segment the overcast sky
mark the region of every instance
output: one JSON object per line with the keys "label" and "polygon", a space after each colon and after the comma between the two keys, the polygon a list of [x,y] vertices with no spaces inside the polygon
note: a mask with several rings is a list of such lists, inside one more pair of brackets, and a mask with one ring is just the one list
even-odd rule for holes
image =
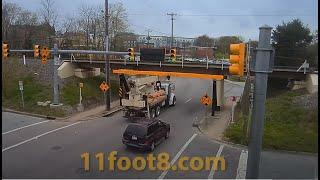
{"label": "overcast sky", "polygon": [[[141,34],[146,34],[148,28],[152,30],[151,35],[171,35],[171,22],[170,17],[165,14],[173,12],[179,15],[175,17],[174,26],[174,36],[195,37],[206,34],[212,37],[231,35],[243,36],[247,41],[249,38],[258,40],[258,28],[265,24],[274,27],[284,21],[286,22],[294,18],[300,18],[304,24],[308,25],[313,31],[318,29],[318,0],[109,0],[109,3],[122,2],[127,10],[130,29],[136,33]],[[104,0],[55,0],[55,7],[58,11],[60,20],[69,15],[76,14],[78,8],[83,4],[91,4],[93,5],[104,4]],[[29,10],[37,11],[41,8],[40,0],[5,0],[8,2],[14,2]]]}

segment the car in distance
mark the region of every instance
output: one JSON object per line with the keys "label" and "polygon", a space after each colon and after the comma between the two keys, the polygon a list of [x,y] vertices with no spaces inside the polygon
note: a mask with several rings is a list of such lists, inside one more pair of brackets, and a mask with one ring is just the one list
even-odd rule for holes
{"label": "car in distance", "polygon": [[133,123],[129,123],[126,129],[123,134],[122,142],[127,146],[134,147],[141,149],[153,151],[156,145],[160,144],[163,140],[168,138],[169,137],[170,129],[170,125],[158,119],[152,119],[142,118],[138,120],[137,120]]}

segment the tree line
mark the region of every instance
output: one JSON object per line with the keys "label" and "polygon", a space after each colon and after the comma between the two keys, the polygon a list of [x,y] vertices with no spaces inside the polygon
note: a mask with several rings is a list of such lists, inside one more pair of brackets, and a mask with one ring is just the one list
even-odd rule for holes
{"label": "tree line", "polygon": [[[275,50],[275,66],[291,66],[296,67],[301,65],[306,60],[311,66],[316,67],[318,66],[318,30],[311,32],[310,28],[302,23],[302,21],[298,19],[294,19],[288,22],[284,22],[276,27],[272,32],[272,45]],[[228,59],[230,54],[229,50],[229,44],[244,42],[244,38],[237,36],[224,36],[216,38],[210,37],[206,35],[203,35],[196,38],[195,45],[203,47],[215,47],[215,59]],[[258,41],[252,39],[250,42],[252,49],[258,47]]]}
{"label": "tree line", "polygon": [[[36,12],[29,11],[19,6],[18,4],[4,1],[2,7],[2,36],[4,41],[10,41],[13,47],[26,48],[32,48],[32,44],[38,43],[42,43],[47,45],[51,45],[53,41],[58,42],[60,47],[70,47],[75,43],[80,41],[85,44],[85,48],[100,49],[104,49],[105,29],[105,22],[104,5],[102,4],[94,6],[95,5],[84,4],[77,8],[77,12],[72,16],[68,16],[58,20],[58,14],[53,0],[41,0],[41,8]],[[131,34],[128,23],[126,10],[121,2],[117,2],[109,5],[109,27],[110,49],[115,50],[121,49],[123,44],[124,39],[118,36],[125,34]],[[38,34],[43,34],[42,36]]]}

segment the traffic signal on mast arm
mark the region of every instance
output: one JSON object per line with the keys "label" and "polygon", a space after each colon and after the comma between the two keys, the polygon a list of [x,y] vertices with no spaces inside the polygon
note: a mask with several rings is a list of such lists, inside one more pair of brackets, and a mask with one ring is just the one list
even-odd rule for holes
{"label": "traffic signal on mast arm", "polygon": [[176,49],[171,49],[170,52],[170,59],[173,61],[177,60],[176,59]]}
{"label": "traffic signal on mast arm", "polygon": [[49,48],[48,47],[44,47],[41,49],[41,53],[40,51],[41,56],[42,64],[46,64],[46,62],[48,58],[50,55]]}
{"label": "traffic signal on mast arm", "polygon": [[40,56],[40,47],[41,49],[40,45],[34,45],[34,57],[37,58]]}
{"label": "traffic signal on mast arm", "polygon": [[2,44],[2,49],[4,59],[5,58],[9,57],[10,53],[9,55],[10,52],[9,51],[9,44],[5,42]]}
{"label": "traffic signal on mast arm", "polygon": [[128,51],[129,58],[130,60],[134,60],[135,55],[134,48],[129,48]]}
{"label": "traffic signal on mast arm", "polygon": [[231,65],[229,67],[229,73],[233,75],[237,75],[242,76],[244,75],[244,71],[245,57],[245,45],[244,43],[240,43],[238,44],[230,44],[230,60],[229,60]]}

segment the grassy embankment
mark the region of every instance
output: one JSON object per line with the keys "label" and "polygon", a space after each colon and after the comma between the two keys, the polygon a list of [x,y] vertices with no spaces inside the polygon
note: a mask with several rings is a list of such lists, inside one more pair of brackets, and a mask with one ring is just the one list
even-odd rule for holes
{"label": "grassy embankment", "polygon": [[[273,93],[269,93],[269,97],[266,102],[266,109],[264,127],[263,148],[268,149],[299,151],[317,153],[318,151],[318,113],[316,109],[307,109],[293,103],[293,100],[298,96],[305,94],[305,92],[299,91],[295,91],[279,90],[278,92],[272,91]],[[247,121],[247,117],[240,117],[239,120],[229,126],[225,132],[225,137],[234,143],[248,145],[248,140],[244,128]]]}
{"label": "grassy embankment", "polygon": [[[52,88],[48,85],[43,84],[35,80],[35,75],[27,70],[23,65],[19,64],[17,59],[12,58],[2,62],[3,67],[2,68],[2,103],[4,108],[8,108],[16,110],[45,115],[61,117],[68,115],[65,109],[66,106],[70,106],[75,107],[79,102],[79,82],[83,82],[84,86],[82,90],[83,103],[86,104],[102,102],[104,97],[102,92],[100,91],[99,86],[104,79],[102,76],[85,79],[75,78],[77,77],[72,77],[68,84],[62,88],[60,97],[62,102],[64,106],[60,108],[51,108],[48,106],[38,106],[37,103],[39,101],[52,101],[52,96],[53,92]],[[21,94],[19,90],[18,81],[23,81],[24,87],[24,96],[25,108],[22,107]],[[111,90],[113,96],[117,96],[118,85],[117,81],[111,81]]]}

